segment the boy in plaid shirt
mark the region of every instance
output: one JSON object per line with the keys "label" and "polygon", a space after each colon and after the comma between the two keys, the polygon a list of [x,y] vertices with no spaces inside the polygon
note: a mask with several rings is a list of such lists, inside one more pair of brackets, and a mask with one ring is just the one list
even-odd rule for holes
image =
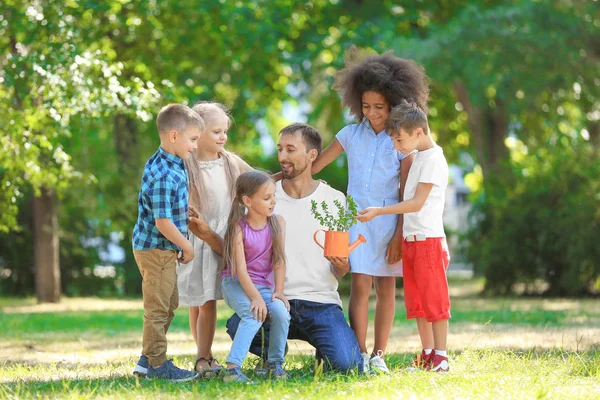
{"label": "boy in plaid shirt", "polygon": [[138,203],[138,218],[133,233],[133,253],[143,280],[142,285],[144,312],[142,354],[134,371],[136,375],[145,375],[148,379],[161,378],[177,382],[185,382],[197,377],[197,373],[177,368],[166,356],[167,345],[166,333],[174,316],[174,311],[178,306],[178,295],[176,271],[176,261],[186,263],[192,260],[194,256],[193,247],[187,238],[188,230],[188,178],[184,163],[197,149],[196,142],[204,129],[204,123],[201,117],[189,107],[178,104],[169,104],[161,109],[157,118],[157,125],[161,144],[158,150],[147,162],[144,169]]}

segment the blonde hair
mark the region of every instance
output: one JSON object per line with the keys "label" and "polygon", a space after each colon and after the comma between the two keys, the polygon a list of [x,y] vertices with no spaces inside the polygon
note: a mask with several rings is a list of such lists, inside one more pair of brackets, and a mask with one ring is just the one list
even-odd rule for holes
{"label": "blonde hair", "polygon": [[[201,172],[200,163],[194,156],[187,159],[186,163],[189,179],[189,184],[190,204],[196,208],[201,214],[207,201],[206,190],[206,186],[210,182],[204,182]],[[228,110],[224,105],[214,102],[206,102],[202,101],[196,103],[192,108],[205,122],[207,129],[210,125],[210,120],[223,115],[228,121],[228,129],[231,125],[231,118]],[[219,153],[220,157],[223,157],[225,172],[229,188],[230,198],[235,197],[235,185],[236,179],[239,175],[239,170],[233,161],[233,156],[231,152],[224,151]]]}
{"label": "blonde hair", "polygon": [[[226,232],[224,238],[224,264],[230,266],[232,271],[233,276],[237,275],[235,268],[234,249],[235,245],[234,240],[235,234],[241,220],[245,214],[245,206],[243,202],[243,196],[251,197],[258,191],[260,187],[269,182],[274,182],[270,176],[266,173],[261,171],[254,170],[243,173],[239,176],[236,183],[236,194],[234,198],[228,220]],[[271,262],[274,268],[284,265],[285,259],[284,247],[281,232],[282,228],[276,216],[273,215],[267,218],[271,233],[272,239],[272,253]]]}

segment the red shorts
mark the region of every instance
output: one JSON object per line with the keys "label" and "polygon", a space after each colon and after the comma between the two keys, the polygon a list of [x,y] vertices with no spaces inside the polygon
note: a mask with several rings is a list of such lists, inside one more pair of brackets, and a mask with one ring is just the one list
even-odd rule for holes
{"label": "red shorts", "polygon": [[404,297],[407,314],[407,319],[425,318],[430,322],[451,318],[450,309],[450,303],[446,273],[450,259],[445,238],[427,238],[426,240],[410,242],[403,240],[403,257]]}

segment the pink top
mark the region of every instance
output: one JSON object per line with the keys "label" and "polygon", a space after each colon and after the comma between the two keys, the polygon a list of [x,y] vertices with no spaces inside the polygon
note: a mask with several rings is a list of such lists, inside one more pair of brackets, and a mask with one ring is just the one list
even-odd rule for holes
{"label": "pink top", "polygon": [[[244,250],[248,273],[254,285],[267,286],[274,289],[273,277],[272,254],[272,235],[269,223],[263,229],[255,230],[249,225],[246,220],[242,218],[239,223],[242,230]],[[222,273],[223,277],[231,277],[231,268],[228,264]]]}

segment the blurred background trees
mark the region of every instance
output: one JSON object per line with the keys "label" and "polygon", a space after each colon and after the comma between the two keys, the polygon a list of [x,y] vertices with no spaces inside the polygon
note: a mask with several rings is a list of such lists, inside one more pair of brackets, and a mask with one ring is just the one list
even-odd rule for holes
{"label": "blurred background trees", "polygon": [[[68,295],[130,295],[140,292],[139,274],[129,250],[143,163],[159,144],[153,119],[161,104],[213,99],[231,107],[235,122],[227,145],[253,165],[278,170],[273,144],[281,126],[302,119],[320,129],[327,143],[349,119],[332,87],[333,73],[343,66],[343,52],[353,44],[373,52],[393,50],[395,55],[422,62],[432,82],[430,125],[451,162],[464,169],[473,207],[467,234],[461,237],[465,255],[477,273],[486,277],[486,291],[508,294],[521,282],[532,290],[540,280],[551,295],[576,295],[597,292],[600,269],[597,242],[600,238],[600,188],[598,182],[600,134],[600,20],[598,1],[411,1],[407,2],[344,0],[284,1],[166,1],[130,2],[125,0],[44,2],[4,0],[0,8],[0,189],[0,293],[7,295],[37,295],[41,301],[57,301],[61,292]],[[343,158],[318,176],[343,191],[348,180]],[[115,265],[115,273],[98,273],[102,264]],[[124,247],[124,255],[114,250],[116,245]]]}

